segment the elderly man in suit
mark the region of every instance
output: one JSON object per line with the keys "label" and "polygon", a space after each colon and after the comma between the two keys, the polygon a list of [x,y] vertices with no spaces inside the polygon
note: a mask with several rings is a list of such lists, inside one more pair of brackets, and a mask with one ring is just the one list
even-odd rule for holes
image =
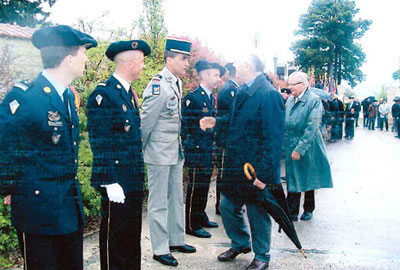
{"label": "elderly man in suit", "polygon": [[144,174],[144,164],[143,160],[141,126],[138,102],[135,92],[131,86],[132,81],[139,79],[144,66],[144,57],[150,54],[150,46],[142,40],[116,41],[106,49],[106,56],[115,63],[115,71],[108,80],[99,84],[88,98],[88,124],[89,138],[93,154],[92,177],[92,184],[102,195],[101,205],[102,215],[100,230],[100,247],[101,269],[141,269],[141,248],[140,244],[142,219],[142,209]]}
{"label": "elderly man in suit", "polygon": [[169,37],[167,41],[164,56],[165,66],[161,72],[154,76],[144,91],[143,96],[142,115],[144,160],[147,164],[149,193],[148,206],[148,212],[151,242],[154,254],[153,258],[163,264],[171,266],[178,266],[178,261],[170,254],[170,250],[186,253],[192,253],[197,250],[193,247],[185,244],[184,237],[183,186],[183,167],[184,159],[180,134],[181,130],[181,115],[182,83],[179,77],[184,75],[189,65],[188,60],[191,48],[191,43],[185,39]]}
{"label": "elderly man in suit", "polygon": [[86,50],[98,44],[91,36],[65,25],[41,28],[32,35],[32,44],[40,50],[44,69],[30,84],[18,83],[5,98],[0,107],[1,170],[0,175],[0,193],[11,194],[12,222],[17,232],[25,269],[41,270],[45,269],[54,270],[58,269],[79,270],[83,269],[83,239],[84,217],[82,199],[77,177],[78,161],[79,123],[74,95],[68,86],[72,81],[82,76],[87,59]]}
{"label": "elderly man in suit", "polygon": [[[224,227],[228,236],[231,240],[231,248],[218,256],[218,261],[229,261],[235,259],[239,254],[251,252],[252,248],[255,254],[253,261],[246,269],[259,270],[267,269],[270,259],[271,221],[267,210],[257,204],[262,198],[266,184],[280,184],[280,163],[284,133],[284,103],[280,94],[264,76],[264,65],[257,55],[252,55],[235,64],[238,79],[243,85],[238,90],[232,105],[230,114],[216,119],[211,117],[205,117],[200,122],[202,129],[212,128],[216,125],[222,125],[228,123],[229,129],[226,140],[226,158],[224,174],[219,184],[221,189],[221,214]],[[244,176],[243,169],[245,163],[250,163],[254,166],[258,177],[253,184]],[[251,234],[244,218],[244,212],[242,208],[245,204],[250,225]]]}

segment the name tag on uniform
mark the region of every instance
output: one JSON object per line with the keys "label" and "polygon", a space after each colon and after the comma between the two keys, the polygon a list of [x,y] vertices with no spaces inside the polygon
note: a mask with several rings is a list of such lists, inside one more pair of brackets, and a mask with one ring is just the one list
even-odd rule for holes
{"label": "name tag on uniform", "polygon": [[63,126],[63,125],[62,121],[53,121],[55,122],[51,121],[48,121],[48,125],[50,126],[59,127]]}

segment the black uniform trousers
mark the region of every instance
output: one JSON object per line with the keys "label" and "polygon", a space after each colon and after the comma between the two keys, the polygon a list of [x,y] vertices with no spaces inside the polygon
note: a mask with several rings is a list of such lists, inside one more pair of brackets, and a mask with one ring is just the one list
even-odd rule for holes
{"label": "black uniform trousers", "polygon": [[186,231],[198,230],[202,228],[202,224],[209,221],[208,217],[205,212],[205,209],[207,204],[208,194],[213,168],[189,168],[189,182],[187,187],[185,211],[186,213]]}
{"label": "black uniform trousers", "polygon": [[[291,215],[298,216],[299,212],[300,204],[301,193],[296,193],[288,192],[287,199],[289,209],[291,213]],[[310,190],[305,192],[305,197],[303,207],[304,208],[304,212],[313,212],[315,208],[315,199],[314,190]]]}
{"label": "black uniform trousers", "polygon": [[36,235],[24,233],[18,230],[17,232],[19,244],[24,260],[24,270],[81,270],[83,269],[83,231],[81,230],[70,234],[62,235]]}
{"label": "black uniform trousers", "polygon": [[355,123],[354,119],[346,119],[345,122],[345,137],[352,138],[354,137],[354,121]]}
{"label": "black uniform trousers", "polygon": [[215,163],[218,171],[217,175],[216,184],[216,205],[215,203],[216,212],[219,212],[220,214],[220,195],[221,193],[219,184],[223,176],[224,165],[225,159],[225,149],[221,148],[222,147],[217,147],[216,154],[216,158]]}
{"label": "black uniform trousers", "polygon": [[102,218],[100,228],[100,252],[101,270],[137,270],[141,268],[141,246],[140,242],[141,238],[142,220],[142,196],[131,193],[124,195],[126,196],[124,204],[118,203],[110,202],[107,196],[102,196],[101,206]]}

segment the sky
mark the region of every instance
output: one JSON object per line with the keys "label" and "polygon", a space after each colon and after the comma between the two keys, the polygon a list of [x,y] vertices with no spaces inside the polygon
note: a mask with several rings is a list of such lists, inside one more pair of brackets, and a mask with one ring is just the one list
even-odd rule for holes
{"label": "sky", "polygon": [[[285,63],[294,59],[289,47],[298,38],[293,34],[298,27],[299,16],[307,11],[312,0],[279,0],[275,1],[265,0],[164,0],[165,22],[169,35],[178,36],[188,36],[192,38],[198,38],[219,54],[223,55],[227,61],[233,61],[241,54],[245,52],[254,51],[254,41],[257,34],[259,42],[257,53],[263,57],[266,64],[267,70],[273,70],[273,56],[278,57],[278,63]],[[367,79],[354,89],[360,98],[380,91],[382,85],[399,87],[399,82],[392,80],[392,73],[400,67],[400,36],[396,27],[396,19],[399,15],[400,1],[394,0],[382,0],[378,1],[364,0],[356,0],[356,6],[361,10],[356,18],[369,19],[374,22],[363,38],[359,40],[367,57],[362,69]],[[116,0],[110,1],[88,0],[58,0],[50,10],[52,15],[48,18],[54,23],[71,25],[77,22],[79,17],[89,20],[99,17],[107,11],[108,15],[103,19],[105,28],[112,29],[119,27],[129,27],[133,21],[138,19],[142,11],[142,0]]]}

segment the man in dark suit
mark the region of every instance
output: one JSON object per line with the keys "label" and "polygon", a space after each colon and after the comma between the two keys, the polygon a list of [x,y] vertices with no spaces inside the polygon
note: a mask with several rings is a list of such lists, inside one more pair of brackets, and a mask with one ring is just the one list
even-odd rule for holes
{"label": "man in dark suit", "polygon": [[[254,259],[247,269],[258,270],[268,269],[269,260],[271,221],[268,212],[257,204],[262,197],[266,185],[280,184],[280,164],[284,134],[284,104],[281,95],[266,79],[264,75],[264,64],[257,56],[253,55],[235,64],[238,79],[244,84],[239,88],[228,117],[215,118],[207,117],[201,119],[200,125],[203,130],[229,122],[229,130],[226,142],[226,163],[222,180],[219,184],[221,189],[221,215],[225,230],[232,243],[231,248],[218,256],[218,261],[229,261],[235,259],[239,254],[251,252],[251,246],[255,254]],[[244,176],[243,169],[245,163],[250,163],[254,166],[258,178],[252,183]],[[248,219],[250,224],[251,235],[245,221],[242,206],[246,205]]]}
{"label": "man in dark suit", "polygon": [[142,150],[142,138],[138,99],[135,92],[131,86],[132,81],[139,79],[144,66],[144,57],[150,54],[150,48],[148,44],[141,40],[113,42],[106,51],[106,56],[115,63],[115,71],[106,82],[99,84],[89,97],[88,102],[88,128],[90,142],[93,154],[92,177],[92,184],[102,195],[101,207],[102,211],[102,217],[100,231],[100,247],[101,269],[141,269],[141,252],[140,241],[141,237],[144,164]]}
{"label": "man in dark suit", "polygon": [[358,127],[359,127],[358,123],[360,111],[361,111],[361,105],[358,99],[356,99],[355,98],[353,107],[355,110],[355,126]]}
{"label": "man in dark suit", "polygon": [[82,200],[77,175],[78,161],[79,121],[74,100],[74,95],[68,86],[73,80],[82,76],[87,59],[86,50],[97,45],[96,41],[90,36],[68,26],[61,25],[39,29],[32,35],[32,44],[40,50],[44,69],[31,84],[17,83],[0,106],[1,171],[0,176],[0,193],[11,194],[12,222],[17,232],[25,269],[50,269],[83,270],[83,237],[84,217]]}
{"label": "man in dark suit", "polygon": [[211,63],[205,60],[199,60],[195,66],[201,81],[199,87],[185,96],[183,100],[182,113],[182,132],[181,134],[185,157],[185,166],[189,168],[189,183],[187,188],[186,203],[186,233],[197,237],[206,238],[212,237],[210,233],[203,229],[203,227],[213,228],[218,227],[218,224],[210,221],[205,211],[210,183],[213,167],[212,159],[214,143],[214,130],[203,132],[198,125],[200,119],[206,116],[216,117],[216,100],[213,93],[221,79],[220,75],[225,68],[217,63]]}
{"label": "man in dark suit", "polygon": [[345,115],[345,135],[344,137],[349,139],[353,139],[354,135],[355,122],[355,118],[357,106],[356,102],[354,101],[354,97],[349,97],[349,103],[346,104]]}
{"label": "man in dark suit", "polygon": [[[229,75],[228,80],[221,89],[218,94],[218,103],[217,117],[223,117],[229,114],[230,108],[233,101],[236,95],[237,89],[240,85],[235,81],[237,81],[236,74],[236,70],[233,63],[229,63],[224,66],[227,70]],[[218,167],[217,182],[218,184],[222,177],[223,173],[225,158],[225,140],[228,130],[228,126],[218,126],[216,130],[216,145],[218,150],[217,153],[217,169]],[[216,214],[220,215],[220,193],[219,186],[217,183],[216,199]]]}

